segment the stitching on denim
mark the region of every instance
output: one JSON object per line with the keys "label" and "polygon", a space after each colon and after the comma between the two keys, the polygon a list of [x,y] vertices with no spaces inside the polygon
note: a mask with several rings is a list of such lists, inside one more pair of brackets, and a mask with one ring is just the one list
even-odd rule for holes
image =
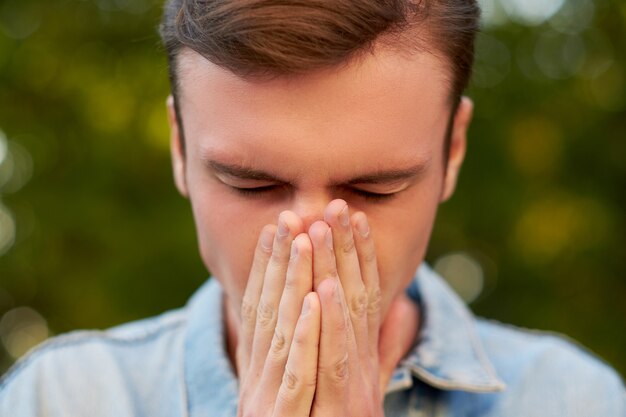
{"label": "stitching on denim", "polygon": [[185,324],[187,318],[180,312],[175,312],[181,315],[171,321],[156,324],[153,328],[148,329],[133,337],[116,334],[115,328],[103,331],[93,330],[79,330],[57,336],[44,342],[30,351],[13,365],[9,369],[0,379],[0,394],[8,386],[11,381],[17,377],[19,373],[38,358],[46,353],[70,346],[76,346],[97,341],[114,345],[134,345],[149,342],[161,336],[165,333],[181,326]]}

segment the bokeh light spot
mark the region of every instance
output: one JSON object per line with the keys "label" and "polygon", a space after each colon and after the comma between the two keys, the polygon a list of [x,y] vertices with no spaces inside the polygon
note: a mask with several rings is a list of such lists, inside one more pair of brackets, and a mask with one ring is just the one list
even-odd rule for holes
{"label": "bokeh light spot", "polygon": [[508,22],[508,18],[502,6],[498,0],[479,0],[479,4],[481,11],[481,26],[485,28],[502,25]]}
{"label": "bokeh light spot", "polygon": [[593,19],[595,10],[595,6],[592,0],[569,0],[564,3],[562,7],[550,20],[550,26],[559,32],[570,34],[577,34],[587,29],[590,25]]}
{"label": "bokeh light spot", "polygon": [[45,319],[37,312],[31,308],[27,307],[19,307],[6,312],[0,321],[0,338],[6,350],[12,357],[16,359],[24,355],[27,351],[45,340],[49,334],[48,327]]}
{"label": "bokeh light spot", "polygon": [[581,38],[576,35],[565,35],[550,31],[543,34],[537,41],[534,51],[534,56],[537,66],[546,77],[556,79],[567,78],[579,72],[585,61],[586,48]]}
{"label": "bokeh light spot", "polygon": [[0,203],[0,256],[4,255],[13,245],[15,241],[16,226],[14,218],[11,212],[5,206]]}
{"label": "bokeh light spot", "polygon": [[0,31],[10,38],[19,40],[27,38],[35,32],[40,26],[42,18],[42,7],[38,2],[30,0],[5,0],[0,6]]}
{"label": "bokeh light spot", "polygon": [[564,4],[564,0],[501,0],[501,4],[511,20],[528,25],[538,25],[544,22],[554,16]]}
{"label": "bokeh light spot", "polygon": [[0,130],[0,165],[2,165],[6,158],[8,153],[8,143],[6,137],[6,136],[2,130]]}
{"label": "bokeh light spot", "polygon": [[32,157],[26,148],[15,142],[7,141],[7,150],[2,162],[0,164],[0,192],[5,193],[13,193],[21,189],[31,179],[33,170],[33,162]]}
{"label": "bokeh light spot", "polygon": [[460,252],[445,255],[436,260],[434,264],[434,269],[442,276],[443,276],[450,285],[465,302],[470,303],[477,299],[483,291],[484,283],[484,272],[480,263],[475,259],[466,253]]}

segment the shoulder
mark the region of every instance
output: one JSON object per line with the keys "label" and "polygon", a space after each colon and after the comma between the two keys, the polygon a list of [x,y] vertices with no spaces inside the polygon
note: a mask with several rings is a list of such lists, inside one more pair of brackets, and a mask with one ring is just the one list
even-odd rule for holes
{"label": "shoulder", "polygon": [[542,407],[546,416],[555,415],[579,416],[596,415],[622,417],[626,416],[626,393],[623,382],[615,370],[576,342],[558,334],[529,330],[482,319],[477,319],[477,329],[488,357],[499,375],[507,385],[504,395],[526,404]]}
{"label": "shoulder", "polygon": [[[93,410],[95,406],[101,407],[103,415],[114,415],[120,405],[132,401],[134,396],[141,396],[139,390],[147,388],[139,380],[163,380],[165,376],[182,372],[182,346],[186,315],[185,310],[175,310],[156,317],[126,324],[103,331],[76,331],[50,339],[31,351],[17,362],[0,380],[0,415],[11,415],[16,416],[39,415],[45,405],[46,415],[63,415],[71,404],[73,410]],[[114,402],[108,401],[114,397]]]}

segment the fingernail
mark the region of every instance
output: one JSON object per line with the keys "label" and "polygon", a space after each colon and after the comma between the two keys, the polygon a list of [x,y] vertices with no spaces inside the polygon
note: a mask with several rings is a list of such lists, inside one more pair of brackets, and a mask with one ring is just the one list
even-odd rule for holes
{"label": "fingernail", "polygon": [[291,248],[290,258],[293,259],[298,255],[298,248],[296,240],[292,241]]}
{"label": "fingernail", "polygon": [[305,316],[310,310],[310,303],[309,298],[307,295],[304,299],[303,307],[302,309],[301,316]]}
{"label": "fingernail", "polygon": [[361,236],[361,237],[366,238],[368,237],[370,233],[370,228],[366,218],[364,218],[357,222],[356,226],[357,230]]}
{"label": "fingernail", "polygon": [[271,251],[272,250],[273,242],[274,236],[273,238],[273,233],[267,230],[266,230],[262,233],[261,240],[261,245],[263,249],[267,251]]}
{"label": "fingernail", "polygon": [[333,251],[334,247],[333,246],[333,241],[332,230],[329,228],[325,236],[325,242],[327,246],[330,251]]}
{"label": "fingernail", "polygon": [[278,224],[278,228],[277,233],[279,237],[284,237],[288,236],[289,232],[289,228],[287,224],[282,220],[279,220]]}
{"label": "fingernail", "polygon": [[342,226],[346,227],[349,226],[350,222],[349,215],[349,210],[347,204],[341,211],[339,215],[339,219]]}

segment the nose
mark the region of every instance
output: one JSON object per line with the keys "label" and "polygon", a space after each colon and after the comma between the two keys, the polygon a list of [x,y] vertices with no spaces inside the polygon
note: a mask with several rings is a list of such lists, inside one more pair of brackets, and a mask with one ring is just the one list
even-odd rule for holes
{"label": "nose", "polygon": [[329,193],[322,191],[317,192],[312,192],[295,196],[290,209],[302,219],[305,233],[313,223],[319,220],[324,220],[324,210],[331,201],[333,197]]}

